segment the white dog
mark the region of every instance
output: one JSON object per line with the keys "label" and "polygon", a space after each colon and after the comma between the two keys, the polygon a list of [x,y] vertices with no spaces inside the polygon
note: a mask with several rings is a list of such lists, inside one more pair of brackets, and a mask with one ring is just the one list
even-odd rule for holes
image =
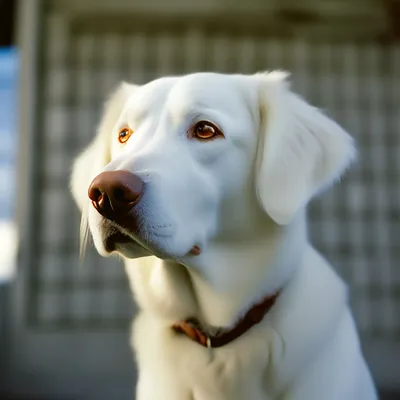
{"label": "white dog", "polygon": [[131,286],[141,310],[133,325],[133,344],[137,357],[139,372],[136,399],[141,400],[373,400],[378,396],[361,351],[355,325],[348,306],[346,286],[307,240],[305,205],[316,194],[337,180],[355,156],[353,141],[339,126],[292,92],[282,71],[249,76],[201,73],[180,77],[166,77],[142,86],[122,84],[109,100],[97,136],[75,162],[71,183],[73,195],[82,212],[82,234],[84,243],[89,229],[100,255],[120,254],[124,259]]}

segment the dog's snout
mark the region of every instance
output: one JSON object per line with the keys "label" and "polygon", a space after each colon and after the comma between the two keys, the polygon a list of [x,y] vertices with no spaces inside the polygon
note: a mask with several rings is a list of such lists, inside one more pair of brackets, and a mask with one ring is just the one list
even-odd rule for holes
{"label": "dog's snout", "polygon": [[143,182],[139,177],[125,170],[111,171],[104,172],[95,177],[90,186],[88,191],[88,195],[97,211],[105,217],[112,220],[119,216],[125,215],[139,202],[143,189]]}

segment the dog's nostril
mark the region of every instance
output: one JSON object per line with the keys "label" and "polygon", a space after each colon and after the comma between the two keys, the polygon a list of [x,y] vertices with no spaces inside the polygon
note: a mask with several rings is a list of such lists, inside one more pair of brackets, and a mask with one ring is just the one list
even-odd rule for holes
{"label": "dog's nostril", "polygon": [[88,193],[90,199],[96,203],[98,203],[102,200],[103,194],[100,190],[99,188],[91,186]]}
{"label": "dog's nostril", "polygon": [[122,186],[123,187],[118,187],[114,188],[112,195],[112,198],[118,202],[125,203],[129,203],[137,200],[139,194],[127,188]]}
{"label": "dog's nostril", "polygon": [[123,189],[121,188],[116,188],[113,193],[113,198],[114,196],[115,200],[122,202],[126,200],[125,198],[125,194]]}

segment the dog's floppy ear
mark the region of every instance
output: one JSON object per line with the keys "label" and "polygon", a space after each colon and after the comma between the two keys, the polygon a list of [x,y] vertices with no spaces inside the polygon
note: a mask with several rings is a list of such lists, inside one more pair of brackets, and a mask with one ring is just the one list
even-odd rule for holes
{"label": "dog's floppy ear", "polygon": [[101,170],[101,169],[111,161],[111,135],[115,125],[122,111],[125,102],[129,95],[136,86],[123,82],[116,89],[105,104],[102,119],[97,131],[97,135],[89,145],[76,159],[73,166],[70,182],[70,186],[72,194],[80,210],[83,210],[88,201],[88,188],[92,180]]}
{"label": "dog's floppy ear", "polygon": [[355,157],[355,149],[352,138],[337,124],[301,98],[290,91],[286,73],[279,72],[258,74],[254,77],[259,80],[259,95],[261,123],[260,136],[256,165],[256,185],[257,195],[263,208],[277,224],[284,225],[290,223],[295,214],[316,194],[336,181]]}

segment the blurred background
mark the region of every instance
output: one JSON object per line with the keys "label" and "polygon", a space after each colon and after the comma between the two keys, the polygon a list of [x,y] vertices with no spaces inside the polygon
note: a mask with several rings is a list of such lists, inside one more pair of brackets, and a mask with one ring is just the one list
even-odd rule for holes
{"label": "blurred background", "polygon": [[121,264],[114,260],[104,260],[91,251],[81,266],[78,259],[78,234],[79,216],[68,190],[68,180],[73,158],[93,137],[105,96],[122,79],[142,84],[161,75],[186,73],[199,70],[248,73],[275,68],[286,69],[292,73],[293,87],[311,102],[326,110],[356,138],[360,154],[358,163],[334,190],[314,201],[309,210],[311,236],[317,248],[323,252],[350,286],[351,302],[365,353],[384,400],[400,399],[400,82],[400,0],[202,0],[198,2],[181,0],[0,0],[0,374],[0,399],[15,400],[128,400],[134,397],[135,370],[128,342],[130,321],[135,310]]}

